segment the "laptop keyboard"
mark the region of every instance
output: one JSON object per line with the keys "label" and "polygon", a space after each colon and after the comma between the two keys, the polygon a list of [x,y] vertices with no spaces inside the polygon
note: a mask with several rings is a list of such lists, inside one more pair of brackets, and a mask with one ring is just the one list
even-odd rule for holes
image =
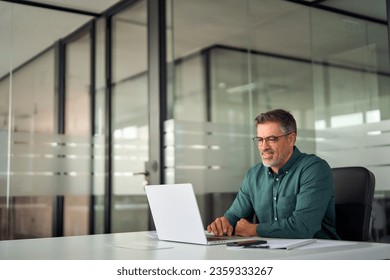
{"label": "laptop keyboard", "polygon": [[227,236],[207,236],[207,240],[210,241],[226,240],[231,239],[231,237]]}

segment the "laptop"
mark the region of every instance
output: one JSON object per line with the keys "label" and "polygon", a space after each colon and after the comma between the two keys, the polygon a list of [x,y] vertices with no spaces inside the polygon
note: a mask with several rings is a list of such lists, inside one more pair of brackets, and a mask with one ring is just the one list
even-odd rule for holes
{"label": "laptop", "polygon": [[180,242],[198,244],[208,245],[225,244],[231,242],[251,240],[257,240],[253,237],[227,236],[214,236],[205,232],[192,184],[187,183],[185,184],[149,185],[145,186],[146,193],[159,240]]}

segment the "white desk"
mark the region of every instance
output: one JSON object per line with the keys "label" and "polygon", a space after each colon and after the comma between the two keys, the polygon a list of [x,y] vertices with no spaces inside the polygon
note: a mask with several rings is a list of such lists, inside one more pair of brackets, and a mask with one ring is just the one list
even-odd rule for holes
{"label": "white desk", "polygon": [[[316,248],[304,247],[291,250],[247,249],[243,250],[231,249],[224,245],[208,246],[159,241],[150,237],[149,232],[132,232],[127,233],[51,238],[0,241],[0,259],[17,260],[21,259],[30,260],[122,260],[191,260],[250,260],[264,259],[271,260],[296,259],[301,260],[340,260],[344,259],[349,260],[390,259],[390,244],[362,242],[340,242],[341,246],[321,247],[316,246]],[[319,240],[316,245],[324,244],[328,241]]]}

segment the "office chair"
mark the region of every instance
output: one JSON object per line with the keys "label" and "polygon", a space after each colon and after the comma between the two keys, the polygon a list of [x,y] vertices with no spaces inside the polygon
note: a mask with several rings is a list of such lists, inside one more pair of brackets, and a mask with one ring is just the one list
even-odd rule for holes
{"label": "office chair", "polygon": [[375,177],[373,173],[364,167],[343,167],[341,168],[333,168],[332,171],[334,179],[335,189],[336,230],[342,240],[363,241],[369,241],[370,221],[375,185]]}

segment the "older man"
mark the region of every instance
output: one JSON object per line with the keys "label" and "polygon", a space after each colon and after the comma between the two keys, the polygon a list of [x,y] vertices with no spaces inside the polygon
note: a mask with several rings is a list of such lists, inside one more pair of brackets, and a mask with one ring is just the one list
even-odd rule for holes
{"label": "older man", "polygon": [[[301,153],[295,145],[297,133],[295,118],[287,111],[279,109],[263,113],[256,117],[257,137],[253,138],[259,150],[262,161],[251,168],[246,175],[242,183],[239,191],[231,206],[222,217],[218,218],[207,227],[208,231],[216,235],[226,235],[257,236],[287,238],[308,238],[339,239],[335,229],[335,215],[333,179],[330,167],[324,160],[314,155]],[[247,220],[255,215],[259,223],[252,223],[252,219]]]}

